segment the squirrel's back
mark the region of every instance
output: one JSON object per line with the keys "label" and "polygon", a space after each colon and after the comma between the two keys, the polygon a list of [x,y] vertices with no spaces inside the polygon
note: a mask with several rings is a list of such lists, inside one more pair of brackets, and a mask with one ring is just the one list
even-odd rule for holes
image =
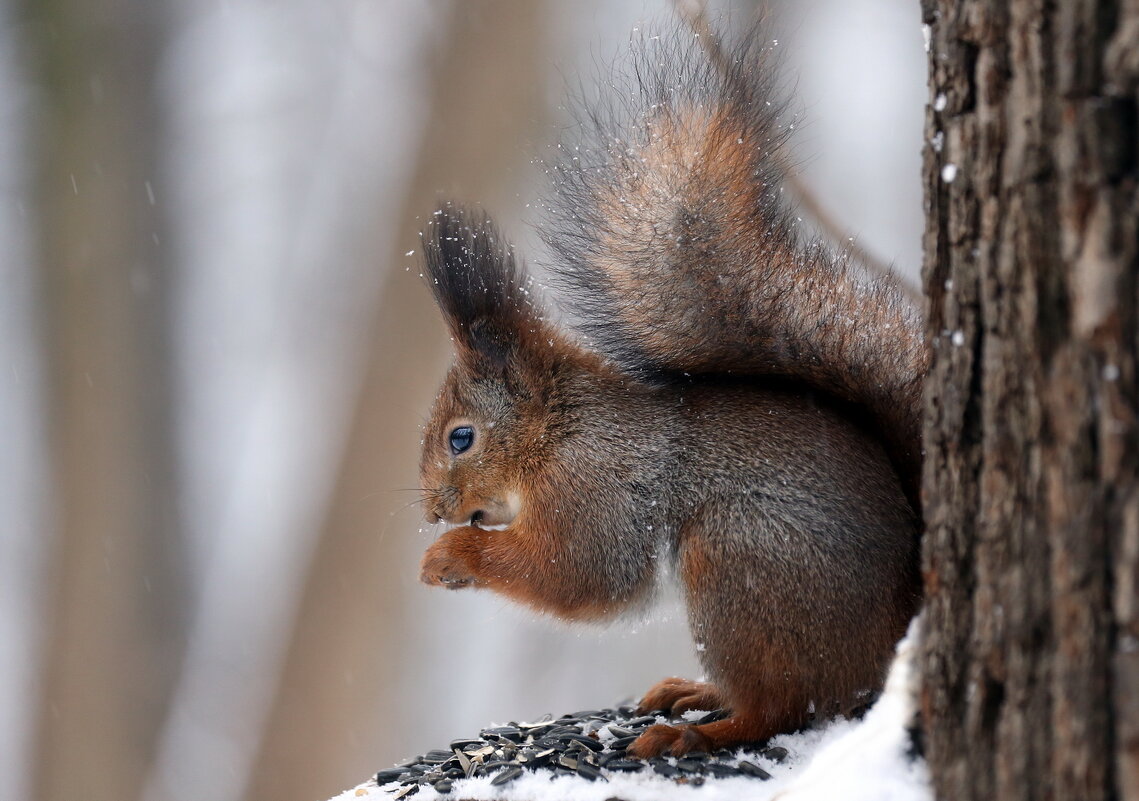
{"label": "squirrel's back", "polygon": [[787,166],[786,144],[793,122],[779,96],[774,58],[759,30],[731,49],[694,35],[650,38],[634,47],[625,90],[614,102],[579,103],[580,140],[562,143],[551,169],[550,221],[540,227],[554,255],[551,272],[586,343],[644,379],[671,374],[786,377],[854,405],[882,439],[915,508],[920,467],[920,382],[926,360],[918,313],[892,276],[871,277],[819,242],[803,238],[782,186]]}

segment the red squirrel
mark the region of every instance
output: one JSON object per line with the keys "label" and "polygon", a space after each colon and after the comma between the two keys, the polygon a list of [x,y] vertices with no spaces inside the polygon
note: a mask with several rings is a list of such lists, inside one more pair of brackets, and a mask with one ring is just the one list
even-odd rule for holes
{"label": "red squirrel", "polygon": [[845,712],[882,684],[894,646],[919,605],[920,382],[926,359],[918,316],[891,277],[868,278],[817,241],[804,241],[781,193],[781,157],[786,132],[761,40],[754,35],[718,63],[689,41],[687,45],[648,38],[633,58],[633,95],[578,108],[582,139],[560,145],[542,234],[554,256],[549,272],[570,324],[556,323],[514,253],[485,215],[446,205],[435,212],[423,236],[428,281],[452,335],[456,354],[424,431],[421,472],[428,521],[453,524],[424,554],[420,578],[431,586],[489,588],[533,608],[570,620],[606,620],[649,599],[665,561],[679,579],[707,683],[671,678],[658,683],[641,699],[642,710],[728,709],[730,716],[712,723],[652,726],[628,749],[631,756],[679,755],[761,740],[802,727],[811,715]]}

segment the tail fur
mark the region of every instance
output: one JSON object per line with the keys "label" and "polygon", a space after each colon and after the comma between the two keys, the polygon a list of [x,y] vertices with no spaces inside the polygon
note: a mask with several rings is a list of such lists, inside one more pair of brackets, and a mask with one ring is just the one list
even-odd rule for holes
{"label": "tail fur", "polygon": [[790,378],[862,408],[880,431],[916,509],[920,471],[921,378],[926,362],[919,315],[892,277],[869,278],[818,241],[804,241],[781,188],[790,118],[776,91],[777,70],[766,40],[758,31],[720,57],[710,56],[692,34],[648,38],[634,51],[629,84],[620,107],[582,103],[577,118],[584,123],[580,141],[560,144],[558,158],[550,165],[552,221],[541,228],[555,259],[549,270],[586,342],[627,370],[648,379],[701,374]]}

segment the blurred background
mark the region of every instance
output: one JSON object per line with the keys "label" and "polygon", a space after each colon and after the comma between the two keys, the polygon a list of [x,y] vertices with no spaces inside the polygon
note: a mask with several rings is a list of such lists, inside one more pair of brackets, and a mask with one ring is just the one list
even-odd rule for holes
{"label": "blurred background", "polygon": [[[529,225],[543,174],[531,161],[558,137],[565,84],[592,86],[598,68],[626,48],[633,29],[670,19],[670,3],[616,0],[0,0],[0,777],[0,799],[127,801],[323,800],[383,767],[494,723],[593,708],[632,698],[664,675],[697,673],[679,608],[666,603],[652,618],[598,628],[566,627],[484,594],[432,590],[417,583],[419,557],[434,535],[414,505],[419,428],[448,360],[448,340],[418,276],[419,222],[440,196],[480,203],[539,264],[543,260]],[[919,171],[926,65],[917,3],[894,0],[785,0],[768,5],[800,114],[796,144],[802,180],[844,233],[903,273],[917,276],[922,221]],[[755,14],[755,3],[711,3],[739,29]]]}

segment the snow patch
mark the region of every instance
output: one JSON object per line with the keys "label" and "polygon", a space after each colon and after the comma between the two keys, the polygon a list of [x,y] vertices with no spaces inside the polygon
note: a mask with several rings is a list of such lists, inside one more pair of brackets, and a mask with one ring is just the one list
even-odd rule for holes
{"label": "snow patch", "polygon": [[[550,778],[546,773],[527,773],[503,787],[492,787],[490,776],[456,781],[451,792],[443,796],[427,785],[410,797],[418,801],[438,801],[457,798],[502,801],[599,801],[615,797],[628,801],[836,801],[933,801],[926,762],[911,752],[910,728],[915,712],[916,676],[913,665],[919,625],[917,620],[900,644],[882,695],[861,721],[838,719],[808,731],[774,737],[768,745],[786,747],[789,756],[780,764],[755,754],[740,755],[771,773],[772,779],[762,781],[752,778],[707,779],[702,786],[680,785],[647,769],[635,774],[608,774],[608,781],[593,782],[577,777]],[[384,791],[371,780],[345,792],[330,801],[391,801],[399,785],[393,782]]]}

